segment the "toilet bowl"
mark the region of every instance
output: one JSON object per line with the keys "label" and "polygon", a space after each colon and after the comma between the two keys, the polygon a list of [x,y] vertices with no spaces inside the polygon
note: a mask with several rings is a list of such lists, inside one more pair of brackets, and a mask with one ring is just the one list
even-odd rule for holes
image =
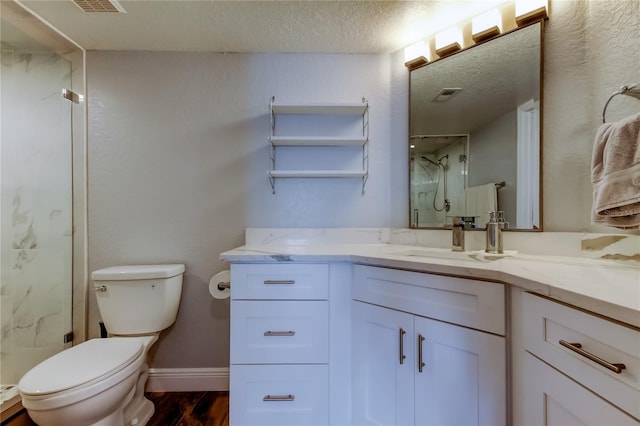
{"label": "toilet bowl", "polygon": [[[183,265],[148,265],[109,268],[94,272],[92,276],[97,293],[99,307],[108,331],[111,323],[119,333],[108,338],[90,340],[59,353],[39,364],[24,375],[18,385],[24,407],[35,422],[43,426],[78,426],[89,425],[102,426],[145,425],[154,413],[153,403],[144,397],[144,388],[148,375],[147,354],[149,349],[156,341],[161,330],[174,323],[177,312],[182,284]],[[131,303],[138,304],[138,309],[131,310]]]}

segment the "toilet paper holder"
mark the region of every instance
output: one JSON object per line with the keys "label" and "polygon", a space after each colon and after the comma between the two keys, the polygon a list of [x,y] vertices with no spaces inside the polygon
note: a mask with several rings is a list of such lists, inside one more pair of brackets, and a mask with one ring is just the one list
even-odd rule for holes
{"label": "toilet paper holder", "polygon": [[222,290],[230,288],[231,285],[230,282],[226,282],[222,281],[220,283],[219,281],[217,285],[218,289],[218,290]]}

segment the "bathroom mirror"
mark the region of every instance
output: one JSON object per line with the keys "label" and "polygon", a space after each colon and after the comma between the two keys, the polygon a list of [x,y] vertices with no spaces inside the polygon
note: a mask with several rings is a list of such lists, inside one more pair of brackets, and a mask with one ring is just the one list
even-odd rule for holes
{"label": "bathroom mirror", "polygon": [[541,140],[541,85],[542,23],[538,22],[428,64],[410,72],[410,141],[410,223],[412,228],[449,228],[454,216],[473,216],[477,228],[485,226],[489,210],[503,210],[512,230],[541,230],[541,184],[540,162]]}

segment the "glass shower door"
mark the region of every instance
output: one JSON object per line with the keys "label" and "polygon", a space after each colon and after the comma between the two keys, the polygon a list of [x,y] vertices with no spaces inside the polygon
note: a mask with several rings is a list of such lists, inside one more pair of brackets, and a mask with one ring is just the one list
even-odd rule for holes
{"label": "glass shower door", "polygon": [[[73,235],[72,138],[72,103],[62,97],[62,88],[71,87],[71,64],[62,56],[32,39],[16,25],[6,19],[3,12],[1,31],[2,43],[0,85],[1,92],[0,191],[0,382],[4,386],[15,385],[24,373],[37,364],[68,346],[65,337],[72,329]],[[12,397],[15,389],[5,387],[4,399]]]}

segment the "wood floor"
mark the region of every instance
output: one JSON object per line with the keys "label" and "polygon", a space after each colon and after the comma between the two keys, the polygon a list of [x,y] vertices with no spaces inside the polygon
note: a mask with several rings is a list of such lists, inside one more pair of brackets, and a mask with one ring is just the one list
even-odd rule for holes
{"label": "wood floor", "polygon": [[155,413],[146,426],[229,426],[228,410],[229,406],[229,397],[228,392],[159,392],[144,394],[155,404]]}
{"label": "wood floor", "polygon": [[[146,426],[229,426],[229,397],[228,392],[159,392],[157,393],[145,393],[146,397],[150,399],[155,405],[155,413]],[[1,426],[37,426],[30,418],[24,409],[22,411],[8,419],[1,422]]]}

